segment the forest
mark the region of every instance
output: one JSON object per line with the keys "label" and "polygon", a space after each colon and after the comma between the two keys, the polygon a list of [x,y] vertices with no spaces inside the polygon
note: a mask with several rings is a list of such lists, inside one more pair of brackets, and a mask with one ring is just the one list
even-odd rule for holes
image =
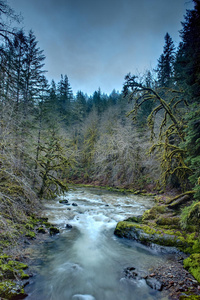
{"label": "forest", "polygon": [[169,32],[163,38],[163,50],[154,69],[148,70],[143,74],[124,74],[124,85],[121,92],[114,91],[108,96],[100,88],[91,95],[84,94],[81,90],[74,94],[67,74],[62,74],[59,82],[46,80],[45,57],[32,30],[26,35],[23,29],[17,29],[11,25],[11,21],[18,22],[19,17],[4,1],[0,1],[0,168],[0,224],[1,240],[15,240],[19,234],[16,224],[26,223],[27,217],[38,211],[42,199],[51,199],[68,190],[69,184],[80,184],[130,190],[136,193],[151,193],[155,194],[170,193],[193,196],[193,201],[182,210],[182,224],[183,228],[195,223],[199,229],[200,199],[200,43],[200,1],[193,0],[195,8],[186,12],[180,33],[181,42],[176,49]]}

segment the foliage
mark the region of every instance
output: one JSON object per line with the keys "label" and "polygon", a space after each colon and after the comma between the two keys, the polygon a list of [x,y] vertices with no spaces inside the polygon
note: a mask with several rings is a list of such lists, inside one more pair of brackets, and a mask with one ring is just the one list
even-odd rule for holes
{"label": "foliage", "polygon": [[198,104],[194,104],[190,106],[192,107],[191,108],[190,112],[186,115],[187,126],[185,130],[185,140],[182,146],[186,149],[187,153],[187,157],[186,161],[189,166],[192,170],[192,174],[189,178],[191,182],[194,187],[195,194],[194,197],[199,200],[200,200],[200,184],[199,180],[200,176],[200,167],[199,169],[200,163],[200,110]]}
{"label": "foliage", "polygon": [[62,140],[56,132],[55,128],[48,130],[47,137],[44,142],[39,145],[39,152],[37,164],[39,165],[40,175],[42,181],[40,189],[38,193],[39,197],[53,198],[58,194],[68,190],[67,185],[62,180],[62,172],[71,165],[71,163],[64,154],[64,149],[62,144],[63,142]]}
{"label": "foliage", "polygon": [[165,43],[164,47],[163,52],[160,57],[158,61],[158,66],[156,72],[157,70],[158,78],[158,83],[160,87],[170,87],[168,86],[172,85],[173,69],[174,69],[173,65],[174,61],[175,47],[173,42],[172,39],[168,33],[166,33],[165,38]]}
{"label": "foliage", "polygon": [[200,201],[196,200],[198,201],[195,201],[189,206],[184,207],[181,214],[180,219],[180,223],[182,227],[182,228],[186,229],[188,226],[193,225],[197,226],[199,230],[200,226],[200,222],[199,218],[200,212]]}
{"label": "foliage", "polygon": [[[161,161],[161,166],[163,170],[162,177],[162,184],[166,185],[169,178],[175,175],[179,183],[184,189],[188,175],[192,170],[186,165],[184,160],[185,152],[184,150],[180,148],[179,143],[184,140],[184,131],[185,125],[184,118],[180,117],[180,113],[177,106],[182,102],[186,102],[178,96],[180,92],[175,90],[170,90],[172,97],[171,101],[168,102],[162,98],[156,90],[144,86],[136,81],[136,77],[129,74],[125,77],[124,92],[125,97],[128,93],[130,101],[134,101],[134,108],[129,112],[128,116],[133,114],[133,120],[135,120],[139,109],[145,102],[152,101],[157,104],[152,110],[148,117],[148,125],[151,131],[151,140],[155,138],[155,123],[158,113],[163,117],[159,127],[159,133],[157,138],[151,148],[150,153],[157,151],[162,152]],[[130,89],[132,93],[129,93]]]}

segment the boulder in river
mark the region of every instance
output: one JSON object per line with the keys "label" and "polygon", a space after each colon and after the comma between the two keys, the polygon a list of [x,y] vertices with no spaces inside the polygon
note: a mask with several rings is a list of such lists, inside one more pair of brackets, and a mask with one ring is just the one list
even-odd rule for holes
{"label": "boulder in river", "polygon": [[72,225],[70,224],[66,224],[66,228],[69,229],[73,228],[72,227]]}
{"label": "boulder in river", "polygon": [[67,204],[68,202],[68,200],[66,199],[62,200],[59,200],[59,203],[63,204]]}
{"label": "boulder in river", "polygon": [[52,226],[52,227],[49,228],[50,235],[54,235],[60,232],[58,228]]}
{"label": "boulder in river", "polygon": [[78,204],[76,203],[72,203],[72,206],[78,206]]}
{"label": "boulder in river", "polygon": [[176,232],[171,230],[172,231],[164,230],[160,231],[159,229],[153,228],[152,227],[145,224],[140,224],[132,222],[123,221],[119,221],[115,229],[114,234],[120,237],[126,237],[126,238],[135,240],[144,244],[148,246],[152,246],[153,244],[157,244],[163,246],[177,247],[177,248],[181,250],[188,247],[189,246],[187,240],[176,235]]}

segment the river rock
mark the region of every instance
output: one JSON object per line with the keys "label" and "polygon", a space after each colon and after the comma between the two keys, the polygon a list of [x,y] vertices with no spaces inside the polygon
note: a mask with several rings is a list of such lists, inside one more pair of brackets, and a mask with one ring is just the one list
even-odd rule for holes
{"label": "river rock", "polygon": [[127,278],[132,279],[136,279],[138,275],[138,273],[134,267],[129,267],[124,270],[125,276]]}
{"label": "river rock", "polygon": [[59,203],[63,204],[67,204],[68,202],[68,200],[66,199],[62,200],[59,200]]}
{"label": "river rock", "polygon": [[54,227],[50,227],[49,229],[50,235],[54,235],[60,232],[58,228]]}
{"label": "river rock", "polygon": [[74,295],[72,298],[72,299],[77,300],[95,300],[95,299],[92,295],[88,295],[76,294],[78,295]]}
{"label": "river rock", "polygon": [[76,203],[72,203],[72,206],[78,206],[78,204]]}
{"label": "river rock", "polygon": [[68,224],[66,224],[66,228],[69,229],[73,228],[72,227],[72,225]]}
{"label": "river rock", "polygon": [[172,235],[174,234],[161,233],[157,230],[147,225],[142,224],[138,224],[133,222],[119,221],[115,229],[114,234],[120,237],[126,237],[126,238],[135,240],[144,244],[148,246],[152,246],[153,244],[157,244],[163,246],[178,247],[188,247],[188,245],[186,241],[182,240],[180,240],[178,236]]}
{"label": "river rock", "polygon": [[147,285],[151,287],[152,289],[156,290],[161,291],[163,287],[162,283],[155,278],[147,278],[146,281]]}

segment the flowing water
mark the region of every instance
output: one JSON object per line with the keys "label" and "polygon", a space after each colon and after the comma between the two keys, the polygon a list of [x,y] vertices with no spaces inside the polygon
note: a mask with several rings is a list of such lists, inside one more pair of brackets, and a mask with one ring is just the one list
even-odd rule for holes
{"label": "flowing water", "polygon": [[[162,293],[154,290],[147,286],[144,279],[135,280],[126,278],[123,270],[128,267],[134,267],[144,273],[149,271],[154,266],[158,266],[170,257],[160,253],[132,241],[116,237],[113,233],[117,222],[133,215],[140,215],[147,209],[153,206],[153,199],[146,197],[131,195],[126,195],[95,189],[77,188],[79,189],[69,191],[62,199],[68,199],[68,205],[59,203],[59,199],[45,203],[45,216],[49,218],[49,222],[56,224],[60,229],[60,234],[52,237],[44,243],[38,246],[34,253],[36,264],[35,266],[36,274],[31,280],[30,284],[25,289],[30,295],[25,299],[38,300],[143,300],[162,299]],[[72,225],[72,229],[66,228],[66,224]]]}

